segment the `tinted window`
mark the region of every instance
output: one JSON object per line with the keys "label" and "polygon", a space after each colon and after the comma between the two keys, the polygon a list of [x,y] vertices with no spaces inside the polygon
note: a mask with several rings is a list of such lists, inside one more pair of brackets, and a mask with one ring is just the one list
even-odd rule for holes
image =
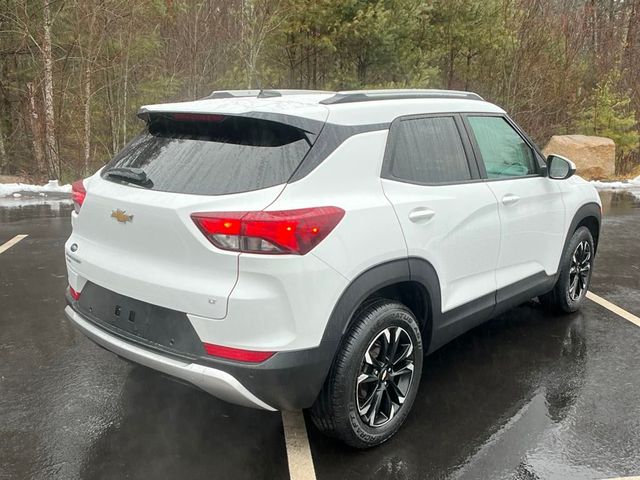
{"label": "tinted window", "polygon": [[536,160],[532,149],[503,117],[479,116],[467,118],[470,124],[476,139],[487,173],[488,178],[508,178],[528,175],[537,173]]}
{"label": "tinted window", "polygon": [[462,142],[455,121],[453,117],[435,117],[429,118],[402,120],[395,130],[394,149],[392,157],[391,172],[394,177],[415,182],[432,184],[462,181],[472,179]]}
{"label": "tinted window", "polygon": [[143,169],[149,181],[144,185],[155,190],[193,194],[215,195],[242,192],[264,188],[284,183],[289,179],[310,148],[303,132],[293,127],[274,122],[242,117],[228,117],[216,115],[165,114],[152,117],[145,132],[134,139],[111,161],[102,173],[103,177],[112,181],[120,180],[106,175],[110,169],[126,167]]}

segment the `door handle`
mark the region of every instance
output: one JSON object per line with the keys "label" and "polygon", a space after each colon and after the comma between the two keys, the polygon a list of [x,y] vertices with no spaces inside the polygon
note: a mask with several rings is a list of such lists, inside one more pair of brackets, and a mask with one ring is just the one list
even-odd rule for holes
{"label": "door handle", "polygon": [[505,205],[512,205],[516,203],[520,200],[520,197],[516,195],[512,194],[505,194],[502,199],[502,203]]}
{"label": "door handle", "polygon": [[408,216],[409,220],[415,223],[424,223],[428,221],[435,215],[434,211],[428,208],[424,207],[419,207],[414,209],[410,212]]}

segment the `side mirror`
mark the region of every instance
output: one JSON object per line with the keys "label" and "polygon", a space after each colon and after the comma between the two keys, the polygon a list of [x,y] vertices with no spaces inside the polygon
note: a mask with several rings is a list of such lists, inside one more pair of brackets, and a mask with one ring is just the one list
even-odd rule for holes
{"label": "side mirror", "polygon": [[552,154],[547,157],[546,164],[547,162],[548,177],[552,179],[561,180],[567,179],[574,175],[576,171],[576,167],[574,163],[568,159],[559,155]]}

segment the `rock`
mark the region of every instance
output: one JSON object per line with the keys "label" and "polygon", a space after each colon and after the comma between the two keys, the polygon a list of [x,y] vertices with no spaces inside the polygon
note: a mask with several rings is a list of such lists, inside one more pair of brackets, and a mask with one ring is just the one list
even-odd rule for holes
{"label": "rock", "polygon": [[543,150],[544,155],[557,154],[568,158],[576,164],[577,170],[577,174],[586,179],[596,179],[609,178],[615,176],[615,144],[613,140],[603,137],[579,135],[556,135],[551,138]]}

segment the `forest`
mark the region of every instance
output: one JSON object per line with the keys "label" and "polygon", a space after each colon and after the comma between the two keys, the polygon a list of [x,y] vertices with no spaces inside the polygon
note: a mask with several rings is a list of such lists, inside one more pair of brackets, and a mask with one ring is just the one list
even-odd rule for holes
{"label": "forest", "polygon": [[118,0],[0,0],[0,174],[21,176],[33,180],[56,178],[67,181],[92,173],[124,146],[143,126],[136,113],[140,105],[202,98],[217,89],[269,88],[344,89],[377,88],[439,88],[472,90],[505,109],[542,147],[552,135],[575,133],[611,137],[616,143],[616,175],[622,177],[640,173],[640,0]]}

